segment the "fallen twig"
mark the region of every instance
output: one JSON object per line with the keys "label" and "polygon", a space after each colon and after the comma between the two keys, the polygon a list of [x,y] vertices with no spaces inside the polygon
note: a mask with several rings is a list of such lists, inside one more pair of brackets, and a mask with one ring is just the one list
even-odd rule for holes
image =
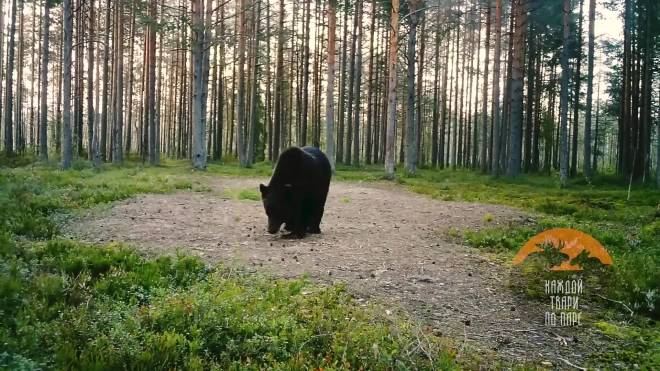
{"label": "fallen twig", "polygon": [[579,370],[586,371],[587,371],[587,369],[582,367],[576,366],[578,365],[573,364],[567,360],[560,357],[557,358],[562,361],[568,365],[575,368]]}
{"label": "fallen twig", "polygon": [[460,351],[459,349],[458,356],[460,356],[462,354],[467,342],[467,334],[466,327],[467,327],[464,323],[464,341],[462,345]]}
{"label": "fallen twig", "polygon": [[626,304],[620,301],[614,300],[606,297],[599,294],[594,294],[597,296],[608,301],[622,305],[623,307],[629,311],[632,316],[634,313]]}

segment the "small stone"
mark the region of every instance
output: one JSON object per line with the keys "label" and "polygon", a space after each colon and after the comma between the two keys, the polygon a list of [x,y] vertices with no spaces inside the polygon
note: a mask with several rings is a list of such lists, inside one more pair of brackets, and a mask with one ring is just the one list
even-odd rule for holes
{"label": "small stone", "polygon": [[271,248],[273,245],[272,241],[270,244]]}
{"label": "small stone", "polygon": [[285,260],[283,256],[281,259],[281,261],[284,261]]}
{"label": "small stone", "polygon": [[470,271],[468,274],[469,277],[472,277],[472,273]]}
{"label": "small stone", "polygon": [[328,275],[332,275],[332,272],[330,271],[328,271]]}

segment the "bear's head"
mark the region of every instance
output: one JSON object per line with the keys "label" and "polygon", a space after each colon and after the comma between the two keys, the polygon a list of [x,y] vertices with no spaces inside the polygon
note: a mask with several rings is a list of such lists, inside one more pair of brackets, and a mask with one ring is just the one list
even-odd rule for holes
{"label": "bear's head", "polygon": [[265,211],[268,217],[268,232],[274,234],[278,232],[283,224],[289,221],[293,220],[294,207],[293,206],[293,188],[291,184],[286,184],[283,186],[275,187],[271,187],[260,184],[260,190]]}

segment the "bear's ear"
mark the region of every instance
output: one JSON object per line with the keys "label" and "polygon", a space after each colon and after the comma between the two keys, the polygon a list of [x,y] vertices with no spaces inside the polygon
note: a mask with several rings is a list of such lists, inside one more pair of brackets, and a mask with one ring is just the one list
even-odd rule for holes
{"label": "bear's ear", "polygon": [[260,191],[262,195],[262,197],[265,197],[267,195],[268,191],[268,187],[262,184],[260,184]]}

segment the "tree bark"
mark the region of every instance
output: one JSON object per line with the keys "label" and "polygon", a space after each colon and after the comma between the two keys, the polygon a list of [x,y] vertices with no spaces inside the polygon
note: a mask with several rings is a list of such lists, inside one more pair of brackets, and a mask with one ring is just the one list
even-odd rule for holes
{"label": "tree bark", "polygon": [[41,94],[41,106],[39,128],[40,132],[39,137],[39,151],[42,161],[46,161],[48,158],[48,143],[47,128],[48,124],[47,120],[48,102],[48,74],[49,52],[49,39],[50,17],[50,8],[47,2],[44,7],[44,19],[43,30],[44,34],[43,39],[43,55],[41,85],[42,83]]}
{"label": "tree bark", "polygon": [[72,44],[72,17],[71,0],[64,0],[63,4],[64,8],[63,16],[64,24],[63,66],[63,74],[62,78],[63,84],[63,133],[62,158],[62,170],[67,170],[71,167],[72,159],[72,144],[71,121],[71,67],[72,61],[71,56]]}
{"label": "tree bark", "polygon": [[331,165],[332,171],[334,175],[335,169],[334,138],[334,86],[335,64],[336,30],[336,22],[337,0],[330,0],[328,12],[329,31],[328,36],[328,61],[326,101],[326,113],[327,117],[326,122],[326,154]]}
{"label": "tree bark", "polygon": [[365,162],[367,165],[371,165],[372,153],[372,127],[375,123],[374,116],[376,111],[373,106],[374,102],[374,86],[373,82],[374,76],[374,40],[376,25],[375,21],[376,19],[376,0],[371,0],[371,8],[372,16],[371,21],[370,38],[369,71],[367,81],[368,86],[367,89],[367,112],[366,135]]}
{"label": "tree bark", "polygon": [[[205,31],[206,27],[204,23],[204,4],[203,0],[195,0],[192,2],[193,32],[193,84],[192,119],[193,132],[192,139],[192,167],[199,170],[205,169],[207,159],[205,145],[205,139],[206,131],[203,108],[204,92],[204,79]],[[237,138],[242,136],[242,118],[244,113],[242,109],[239,109],[238,114]],[[240,165],[245,167],[244,160],[244,153],[241,141],[237,147]],[[243,85],[240,84],[241,76],[241,72],[239,72],[239,100],[243,99],[241,93]],[[241,0],[241,10],[244,10],[244,0]],[[240,71],[243,71],[243,65],[239,62]],[[242,32],[239,40],[244,40],[244,36]],[[245,19],[242,14],[241,20]]]}
{"label": "tree bark", "polygon": [[[123,21],[124,17],[123,10],[124,6],[122,2],[120,2],[116,5],[119,7],[117,21],[118,19],[117,31],[118,29],[117,44],[117,55],[116,60],[117,64],[116,69],[117,80],[116,95],[116,110],[115,115],[116,119],[113,132],[114,132],[113,139],[114,144],[113,163],[123,163],[123,147],[122,143],[123,137],[123,95],[124,85],[123,81],[124,77],[123,59],[124,55],[123,48],[123,35],[124,28]],[[155,149],[151,149],[150,152],[155,152]]]}
{"label": "tree bark", "polygon": [[501,29],[502,0],[496,0],[495,21],[495,52],[494,59],[493,82],[493,92],[492,96],[493,104],[492,108],[493,124],[493,145],[492,156],[491,175],[496,178],[500,176],[500,168],[499,164],[500,152],[500,85]]}
{"label": "tree bark", "polygon": [[344,3],[343,36],[342,34],[342,57],[340,71],[339,105],[339,124],[337,142],[336,162],[343,162],[344,154],[344,140],[345,120],[346,88],[346,78],[347,58],[348,36],[348,12],[349,2],[345,0]]}
{"label": "tree bark", "polygon": [[310,49],[309,45],[310,41],[311,6],[311,1],[307,1],[306,8],[306,17],[305,28],[304,52],[303,73],[303,99],[301,131],[301,145],[305,146],[307,142],[308,131],[309,103],[309,85]]}
{"label": "tree bark", "polygon": [[362,40],[363,36],[362,17],[363,13],[362,0],[358,0],[356,4],[357,10],[357,15],[358,31],[356,35],[358,41],[357,54],[357,59],[355,67],[356,71],[355,82],[355,114],[353,128],[353,151],[352,155],[353,159],[353,166],[358,167],[359,163],[360,142],[359,139],[361,95],[362,57]]}
{"label": "tree bark", "polygon": [[136,15],[133,11],[131,25],[131,31],[129,51],[129,80],[128,84],[129,88],[128,95],[128,111],[126,125],[126,131],[125,152],[128,156],[132,150],[132,140],[133,106],[134,64],[134,48],[136,28]]}
{"label": "tree bark", "polygon": [[275,111],[273,147],[273,161],[272,166],[274,167],[279,156],[280,150],[280,137],[282,125],[283,81],[283,59],[284,37],[284,0],[280,0],[280,7],[279,12],[280,16],[279,20],[278,43],[276,73]]}
{"label": "tree bark", "polygon": [[240,0],[239,19],[239,26],[237,38],[238,38],[238,80],[236,114],[237,120],[236,125],[237,155],[239,162],[239,167],[247,167],[247,160],[245,154],[244,134],[245,112],[245,50],[246,36],[245,27],[246,19],[245,14],[247,10],[246,0]]}
{"label": "tree bark", "polygon": [[568,163],[568,146],[567,129],[568,107],[568,92],[569,74],[568,61],[569,57],[570,19],[570,0],[564,0],[563,33],[563,46],[561,63],[562,67],[561,100],[560,147],[560,179],[562,186],[566,186],[568,181],[569,174]]}
{"label": "tree bark", "polygon": [[16,0],[12,0],[10,35],[8,50],[6,80],[5,116],[5,136],[4,138],[5,152],[10,153],[14,153],[13,118],[13,82],[14,60],[15,44],[16,22],[16,15],[17,9]]}
{"label": "tree bark", "polygon": [[87,102],[88,140],[88,158],[94,161],[98,155],[93,145],[94,129],[94,116],[93,93],[93,82],[94,74],[93,76],[94,64],[94,45],[93,41],[94,35],[94,0],[90,0],[89,3],[90,10],[89,11],[89,24],[88,47],[88,65],[87,88]]}
{"label": "tree bark", "polygon": [[591,150],[591,135],[593,95],[594,54],[595,34],[595,14],[596,0],[590,0],[589,5],[589,25],[588,58],[587,96],[585,119],[584,140],[584,155],[583,174],[585,178],[589,179],[592,175]]}
{"label": "tree bark", "polygon": [[526,25],[525,18],[525,10],[523,0],[514,0],[516,13],[515,18],[514,53],[512,72],[512,97],[509,144],[510,149],[508,158],[507,177],[514,178],[520,175],[521,157],[520,139],[522,134],[523,106],[523,68],[525,29]]}
{"label": "tree bark", "polygon": [[440,46],[441,42],[440,29],[441,22],[440,17],[440,13],[438,10],[437,17],[435,40],[434,63],[435,63],[434,74],[434,81],[433,86],[434,92],[432,120],[432,136],[431,140],[432,142],[431,146],[432,150],[431,159],[431,163],[434,170],[437,166],[438,160],[438,153],[439,149],[438,145],[439,113],[439,91],[438,86],[440,63]]}
{"label": "tree bark", "polygon": [[[456,54],[454,96],[454,108],[452,113],[454,124],[452,129],[451,127],[451,164],[452,170],[456,171],[457,165],[458,141],[459,119],[458,121],[459,113],[458,99],[459,93],[459,70],[461,53],[460,44],[460,37],[461,23],[459,17],[456,30],[456,45],[455,50]],[[460,3],[459,5],[459,11],[460,9]]]}
{"label": "tree bark", "polygon": [[256,8],[256,15],[254,36],[253,61],[252,91],[250,115],[251,119],[248,143],[248,148],[247,165],[251,166],[254,164],[256,131],[257,126],[258,88],[258,66],[260,23],[261,6],[260,1],[255,4]]}
{"label": "tree bark", "polygon": [[353,22],[353,26],[350,57],[349,68],[350,68],[349,79],[348,103],[347,114],[346,137],[344,155],[344,164],[349,165],[351,164],[352,152],[352,135],[353,113],[355,77],[355,72],[356,68],[355,64],[357,37],[358,11],[356,3],[355,12],[355,16]]}
{"label": "tree bark", "polygon": [[388,112],[385,164],[386,177],[389,181],[394,179],[395,142],[396,108],[397,99],[396,94],[397,77],[396,68],[397,62],[398,38],[399,0],[392,0],[391,28],[390,31],[390,47],[388,65],[389,63],[389,75]]}
{"label": "tree bark", "polygon": [[476,46],[477,48],[477,66],[475,90],[475,98],[473,122],[474,131],[472,141],[473,139],[472,152],[472,164],[471,166],[472,170],[476,170],[478,165],[478,156],[480,151],[478,147],[479,127],[478,113],[479,101],[479,94],[480,72],[481,65],[480,64],[480,55],[479,51],[480,47],[482,30],[481,23],[481,15],[479,15],[478,21],[479,29]]}
{"label": "tree bark", "polygon": [[102,161],[105,162],[107,158],[107,149],[108,113],[109,109],[108,100],[108,95],[110,90],[109,85],[109,49],[110,45],[109,41],[110,29],[110,22],[111,0],[107,0],[106,5],[106,14],[105,25],[106,29],[104,41],[104,51],[103,74],[103,84],[102,101],[103,113],[101,117],[100,138],[100,153]]}
{"label": "tree bark", "polygon": [[575,88],[573,102],[573,111],[572,134],[571,156],[570,175],[573,176],[577,175],[578,143],[579,117],[579,109],[581,80],[580,71],[582,56],[582,26],[583,4],[584,0],[580,0],[580,6],[577,30],[577,45],[576,47],[577,51],[575,77]]}

